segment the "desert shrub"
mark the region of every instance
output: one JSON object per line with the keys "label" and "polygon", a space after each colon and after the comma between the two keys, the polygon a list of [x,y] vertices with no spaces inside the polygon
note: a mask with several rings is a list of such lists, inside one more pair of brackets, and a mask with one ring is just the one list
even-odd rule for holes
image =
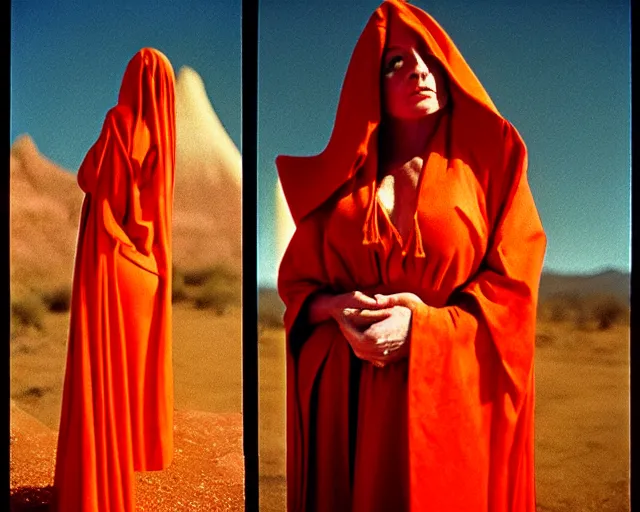
{"label": "desert shrub", "polygon": [[25,398],[42,398],[49,390],[48,388],[40,386],[32,386],[25,390],[21,395]]}
{"label": "desert shrub", "polygon": [[620,299],[610,295],[586,294],[582,295],[561,292],[550,296],[539,308],[539,318],[553,322],[562,322],[571,321],[576,328],[582,330],[589,330],[595,328],[602,330],[608,329],[615,323],[622,321],[629,316],[629,310],[626,304]]}
{"label": "desert shrub", "polygon": [[241,288],[239,283],[228,283],[222,280],[214,279],[210,279],[205,283],[200,292],[196,297],[194,301],[194,306],[198,309],[212,309],[216,314],[220,315],[224,314],[229,307],[241,304]]}
{"label": "desert shrub", "polygon": [[561,292],[552,295],[543,302],[538,309],[540,319],[546,320],[557,323],[567,321],[571,319],[576,320],[585,316],[585,306],[584,302],[577,294]]}
{"label": "desert shrub", "polygon": [[591,322],[591,316],[589,308],[584,304],[579,310],[575,316],[574,321],[575,327],[580,330],[587,330]]}
{"label": "desert shrub", "polygon": [[604,297],[596,301],[592,310],[592,317],[597,323],[598,329],[603,330],[609,329],[614,323],[618,322],[624,318],[628,308],[619,300],[611,296]]}
{"label": "desert shrub", "polygon": [[173,266],[172,273],[172,302],[175,303],[187,300],[188,296],[186,289],[184,275],[182,271],[174,267]]}
{"label": "desert shrub", "polygon": [[538,307],[540,319],[548,320],[554,322],[560,322],[565,321],[568,316],[568,311],[567,304],[555,297],[551,297]]}
{"label": "desert shrub", "polygon": [[42,301],[48,310],[55,313],[61,313],[69,311],[71,304],[71,287],[67,285],[62,285],[54,289],[46,292],[42,294]]}
{"label": "desert shrub", "polygon": [[24,327],[34,327],[39,330],[44,330],[44,316],[45,308],[40,298],[34,295],[30,295],[12,302],[11,306],[12,318],[12,324]]}
{"label": "desert shrub", "polygon": [[196,270],[185,271],[183,275],[185,285],[190,286],[202,286],[212,281],[225,282],[233,283],[240,281],[240,276],[230,268],[220,264]]}
{"label": "desert shrub", "polygon": [[552,301],[548,307],[549,315],[549,319],[553,322],[561,322],[566,321],[569,315],[569,311],[566,304],[558,301]]}
{"label": "desert shrub", "polygon": [[555,340],[553,336],[549,334],[543,333],[537,333],[535,337],[535,343],[536,347],[541,347],[553,345],[553,344]]}
{"label": "desert shrub", "polygon": [[194,306],[198,309],[213,309],[218,315],[222,314],[231,306],[241,305],[241,283],[240,276],[232,270],[219,264],[206,270],[207,277],[203,284],[200,292],[196,297],[194,301]]}

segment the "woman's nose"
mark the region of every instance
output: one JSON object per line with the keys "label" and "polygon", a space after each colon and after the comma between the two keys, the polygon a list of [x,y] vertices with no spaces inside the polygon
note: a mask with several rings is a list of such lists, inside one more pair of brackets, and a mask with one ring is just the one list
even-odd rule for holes
{"label": "woman's nose", "polygon": [[410,78],[415,78],[424,80],[429,74],[429,69],[425,62],[416,50],[413,50],[413,67],[411,70]]}

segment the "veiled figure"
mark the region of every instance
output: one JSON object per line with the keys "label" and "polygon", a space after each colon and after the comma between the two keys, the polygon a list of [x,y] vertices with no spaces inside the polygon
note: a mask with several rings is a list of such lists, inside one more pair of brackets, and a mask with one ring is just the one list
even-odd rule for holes
{"label": "veiled figure", "polygon": [[158,50],[144,47],[127,64],[116,106],[108,111],[100,136],[86,156],[78,172],[78,184],[85,193],[78,234],[73,282],[68,347],[54,483],[57,509],[61,512],[91,511],[122,512],[135,510],[134,471],[161,470],[170,464],[173,452],[173,385],[171,331],[171,232],[175,155],[174,73],[169,60]]}
{"label": "veiled figure", "polygon": [[515,128],[502,116],[447,34],[428,13],[399,0],[387,0],[374,12],[357,42],[344,80],[332,135],[323,153],[309,157],[281,156],[275,161],[296,229],[279,267],[278,290],[284,302],[287,351],[287,491],[289,511],[535,512],[533,443],[534,379],[534,342],[537,295],[546,239],[527,180],[527,148]]}

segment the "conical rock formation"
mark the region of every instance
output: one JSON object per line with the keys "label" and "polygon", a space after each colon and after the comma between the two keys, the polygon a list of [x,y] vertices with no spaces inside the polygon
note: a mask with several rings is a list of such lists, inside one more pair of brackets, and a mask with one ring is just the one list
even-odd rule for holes
{"label": "conical rock formation", "polygon": [[205,267],[215,262],[227,265],[239,270],[241,265],[241,155],[223,127],[208,99],[202,79],[192,68],[182,67],[177,75],[176,88],[176,170],[174,204],[174,263],[180,268],[192,268]]}

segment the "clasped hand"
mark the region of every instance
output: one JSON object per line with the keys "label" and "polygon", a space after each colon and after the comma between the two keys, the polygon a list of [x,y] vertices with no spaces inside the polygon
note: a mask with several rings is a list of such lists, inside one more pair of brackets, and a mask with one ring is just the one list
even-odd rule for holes
{"label": "clasped hand", "polygon": [[376,294],[373,298],[361,292],[357,291],[328,297],[329,313],[336,321],[343,334],[357,357],[380,367],[394,363],[408,357],[412,314],[413,310],[423,301],[413,293],[401,293],[389,295]]}

